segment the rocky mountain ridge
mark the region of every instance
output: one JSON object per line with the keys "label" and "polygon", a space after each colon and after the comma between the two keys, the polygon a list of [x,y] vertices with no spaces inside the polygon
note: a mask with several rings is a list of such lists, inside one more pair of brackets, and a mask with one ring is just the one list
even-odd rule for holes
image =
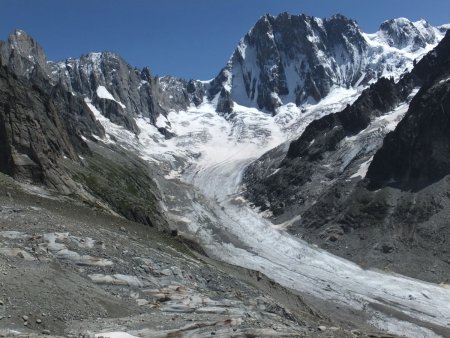
{"label": "rocky mountain ridge", "polygon": [[[393,133],[389,134],[384,141],[383,146],[375,156],[368,170],[367,177],[373,189],[388,185],[397,186],[403,189],[416,191],[424,187],[440,180],[450,173],[446,150],[450,144],[445,131],[449,105],[448,96],[449,90],[448,86],[450,63],[450,51],[449,34],[447,34],[444,41],[418,65],[420,69],[416,72],[425,80],[410,109]],[[432,68],[421,66],[426,63],[431,64]]]}
{"label": "rocky mountain ridge", "polygon": [[412,22],[403,18],[390,20],[382,23],[378,32],[374,34],[363,33],[356,22],[341,15],[336,15],[327,19],[323,19],[302,15],[292,15],[284,13],[275,17],[270,15],[263,16],[249,32],[241,40],[228,63],[212,82],[209,91],[210,98],[219,94],[218,111],[231,112],[233,103],[265,110],[274,114],[279,106],[292,102],[298,105],[308,102],[317,102],[329,94],[333,87],[349,87],[369,84],[382,76],[398,78],[411,67],[414,60],[419,58],[438,43],[446,29],[433,27],[423,20]]}
{"label": "rocky mountain ridge", "polygon": [[[198,81],[187,81],[168,76],[163,78],[154,77],[148,68],[140,70],[131,66],[116,53],[107,52],[86,54],[77,59],[70,58],[64,61],[58,62],[48,61],[42,48],[35,40],[22,30],[16,30],[9,37],[7,42],[1,44],[0,53],[2,64],[9,67],[11,71],[20,77],[33,78],[33,72],[40,71],[48,78],[48,86],[60,86],[63,90],[90,102],[101,111],[114,123],[123,126],[134,133],[139,135],[139,130],[133,118],[139,116],[147,118],[154,124],[159,115],[165,115],[168,111],[185,109],[191,104],[198,104],[202,103],[204,90],[202,83]],[[87,133],[84,137],[90,137]]]}
{"label": "rocky mountain ridge", "polygon": [[[279,106],[292,102],[299,106],[306,102],[320,101],[335,87],[365,86],[383,76],[397,78],[412,66],[413,61],[420,58],[442,38],[445,27],[433,27],[423,20],[412,22],[403,18],[383,22],[376,34],[363,33],[356,22],[339,14],[327,19],[283,13],[275,17],[270,15],[263,16],[241,40],[230,60],[217,77],[209,82],[179,79],[172,77],[154,77],[147,68],[140,70],[131,66],[117,54],[109,52],[92,53],[58,62],[48,62],[41,47],[23,31],[17,30],[2,45],[0,54],[3,64],[7,65],[20,76],[27,76],[37,66],[50,77],[52,84],[60,83],[65,90],[89,100],[101,111],[105,111],[113,121],[138,134],[139,130],[132,117],[143,116],[155,123],[158,116],[172,110],[186,110],[191,104],[198,105],[207,100],[213,102],[218,112],[232,112],[233,102],[249,107],[255,107],[275,114]],[[98,95],[98,87],[103,87],[109,95]]]}
{"label": "rocky mountain ridge", "polygon": [[[152,179],[151,169],[135,154],[124,152],[119,148],[106,149],[95,147],[96,139],[105,137],[105,129],[98,120],[90,100],[87,96],[75,94],[67,90],[67,86],[60,81],[53,81],[49,74],[52,64],[45,61],[45,55],[37,43],[22,31],[18,30],[10,36],[9,41],[1,46],[0,71],[0,141],[1,171],[21,181],[45,186],[64,195],[69,195],[100,208],[152,226],[165,227],[166,222],[161,215],[158,196],[158,190]],[[116,112],[122,113],[123,121],[128,121],[130,130],[135,123],[114,100],[97,97],[98,105],[103,104],[106,113],[111,108],[110,119],[114,121],[118,119]],[[23,54],[33,50],[36,54],[33,58]],[[106,94],[98,91],[102,96]]]}
{"label": "rocky mountain ridge", "polygon": [[78,59],[69,59],[63,62],[49,64],[51,69],[51,77],[53,81],[61,83],[66,90],[91,101],[101,111],[107,113],[107,117],[114,123],[118,124],[139,135],[139,130],[134,121],[133,117],[141,116],[155,123],[159,115],[164,115],[171,110],[185,110],[191,104],[200,104],[203,99],[203,88],[200,82],[189,82],[171,77],[158,78],[153,76],[148,68],[139,70],[128,65],[118,54],[107,52],[101,53],[92,53],[82,56]]}

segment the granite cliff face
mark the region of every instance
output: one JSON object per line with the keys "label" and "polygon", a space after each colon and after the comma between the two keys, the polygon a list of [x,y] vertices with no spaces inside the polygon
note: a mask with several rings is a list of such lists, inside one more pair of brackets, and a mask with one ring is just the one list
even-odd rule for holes
{"label": "granite cliff face", "polygon": [[55,188],[70,191],[66,185],[66,176],[59,166],[59,161],[65,156],[74,161],[79,160],[74,145],[70,142],[68,134],[55,103],[52,97],[37,87],[20,80],[8,71],[6,67],[2,65],[0,69],[0,126],[1,130],[0,137],[1,171],[18,178],[26,178],[38,183],[47,183]]}
{"label": "granite cliff face", "polygon": [[307,102],[317,102],[326,96],[335,87],[350,87],[368,84],[383,76],[398,78],[410,67],[414,58],[419,57],[429,48],[436,45],[442,37],[442,32],[424,21],[412,22],[406,19],[397,19],[384,22],[376,34],[367,34],[362,32],[356,22],[340,15],[325,19],[284,13],[275,17],[268,15],[262,17],[240,42],[230,60],[210,86],[209,93],[210,98],[218,96],[218,111],[231,112],[233,102],[275,113],[279,106],[291,102],[300,105]]}
{"label": "granite cliff face", "polygon": [[41,69],[45,74],[48,69],[46,61],[47,61],[45,54],[41,46],[31,37],[25,32],[21,30],[15,30],[8,38],[8,40],[0,45],[0,58],[3,65],[9,67],[11,71],[18,75],[30,78],[32,77],[32,72],[37,68]]}
{"label": "granite cliff face", "polygon": [[100,135],[104,134],[103,128],[94,117],[85,102],[80,98],[75,97],[64,91],[59,85],[53,86],[49,81],[45,56],[39,45],[23,31],[17,31],[9,37],[9,41],[1,45],[0,73],[1,101],[0,117],[2,133],[0,141],[2,161],[1,166],[3,171],[17,178],[28,179],[35,183],[47,184],[59,191],[66,193],[76,190],[76,186],[63,169],[61,163],[65,158],[75,162],[79,161],[78,155],[89,151],[82,135],[89,136],[93,133]]}

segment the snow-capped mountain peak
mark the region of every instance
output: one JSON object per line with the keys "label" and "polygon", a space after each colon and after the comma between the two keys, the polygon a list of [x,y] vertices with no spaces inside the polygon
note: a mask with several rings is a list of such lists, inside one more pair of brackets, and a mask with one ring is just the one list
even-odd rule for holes
{"label": "snow-capped mountain peak", "polygon": [[400,49],[406,49],[412,52],[414,52],[429,45],[435,45],[443,38],[442,34],[438,28],[431,26],[428,22],[423,19],[415,22],[412,22],[405,18],[398,18],[386,21],[381,24],[380,29],[377,33],[381,40],[390,46]]}
{"label": "snow-capped mountain peak", "polygon": [[339,87],[345,88],[363,86],[375,81],[382,76],[398,78],[412,67],[413,61],[419,59],[443,38],[443,29],[434,27],[423,20],[412,22],[404,18],[389,20],[382,24],[379,31],[374,34],[363,33],[356,22],[339,14],[325,19],[302,15],[293,15],[283,13],[277,16],[266,15],[260,18],[253,28],[242,38],[226,66],[210,84],[209,95],[211,99],[217,97],[218,111],[229,113],[234,103],[275,113],[280,106],[292,103],[299,105],[319,101],[329,94],[332,88]]}
{"label": "snow-capped mountain peak", "polygon": [[3,65],[7,65],[18,74],[28,77],[37,66],[44,71],[46,70],[46,57],[43,49],[32,37],[22,30],[17,29],[9,35],[7,43],[0,44],[0,60]]}

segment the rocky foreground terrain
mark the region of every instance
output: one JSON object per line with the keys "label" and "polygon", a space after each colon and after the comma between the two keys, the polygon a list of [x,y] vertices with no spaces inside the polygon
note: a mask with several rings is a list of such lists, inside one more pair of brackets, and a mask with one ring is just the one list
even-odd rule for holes
{"label": "rocky foreground terrain", "polygon": [[107,332],[127,332],[139,337],[229,337],[283,336],[301,337],[392,337],[376,334],[362,324],[358,329],[339,309],[323,311],[324,304],[305,299],[281,287],[261,274],[212,261],[174,234],[160,232],[139,223],[134,223],[32,186],[20,186],[8,177],[0,175],[0,337],[71,336],[92,336],[96,333],[108,338]]}

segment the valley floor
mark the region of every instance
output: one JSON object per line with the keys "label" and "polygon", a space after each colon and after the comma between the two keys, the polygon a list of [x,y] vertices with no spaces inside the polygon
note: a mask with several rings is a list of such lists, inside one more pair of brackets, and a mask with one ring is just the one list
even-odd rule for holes
{"label": "valley floor", "polygon": [[177,237],[162,233],[143,225],[127,221],[73,201],[55,196],[36,189],[31,193],[24,191],[6,176],[0,177],[0,336],[95,336],[113,337],[112,332],[122,332],[121,337],[128,337],[124,332],[134,336],[145,337],[275,336],[336,337],[367,336],[376,337],[380,336],[361,321],[357,323],[345,319],[335,320],[319,310],[323,309],[332,314],[342,311],[325,309],[327,305],[312,298],[308,302],[259,273],[216,262],[190,249],[186,242]]}

